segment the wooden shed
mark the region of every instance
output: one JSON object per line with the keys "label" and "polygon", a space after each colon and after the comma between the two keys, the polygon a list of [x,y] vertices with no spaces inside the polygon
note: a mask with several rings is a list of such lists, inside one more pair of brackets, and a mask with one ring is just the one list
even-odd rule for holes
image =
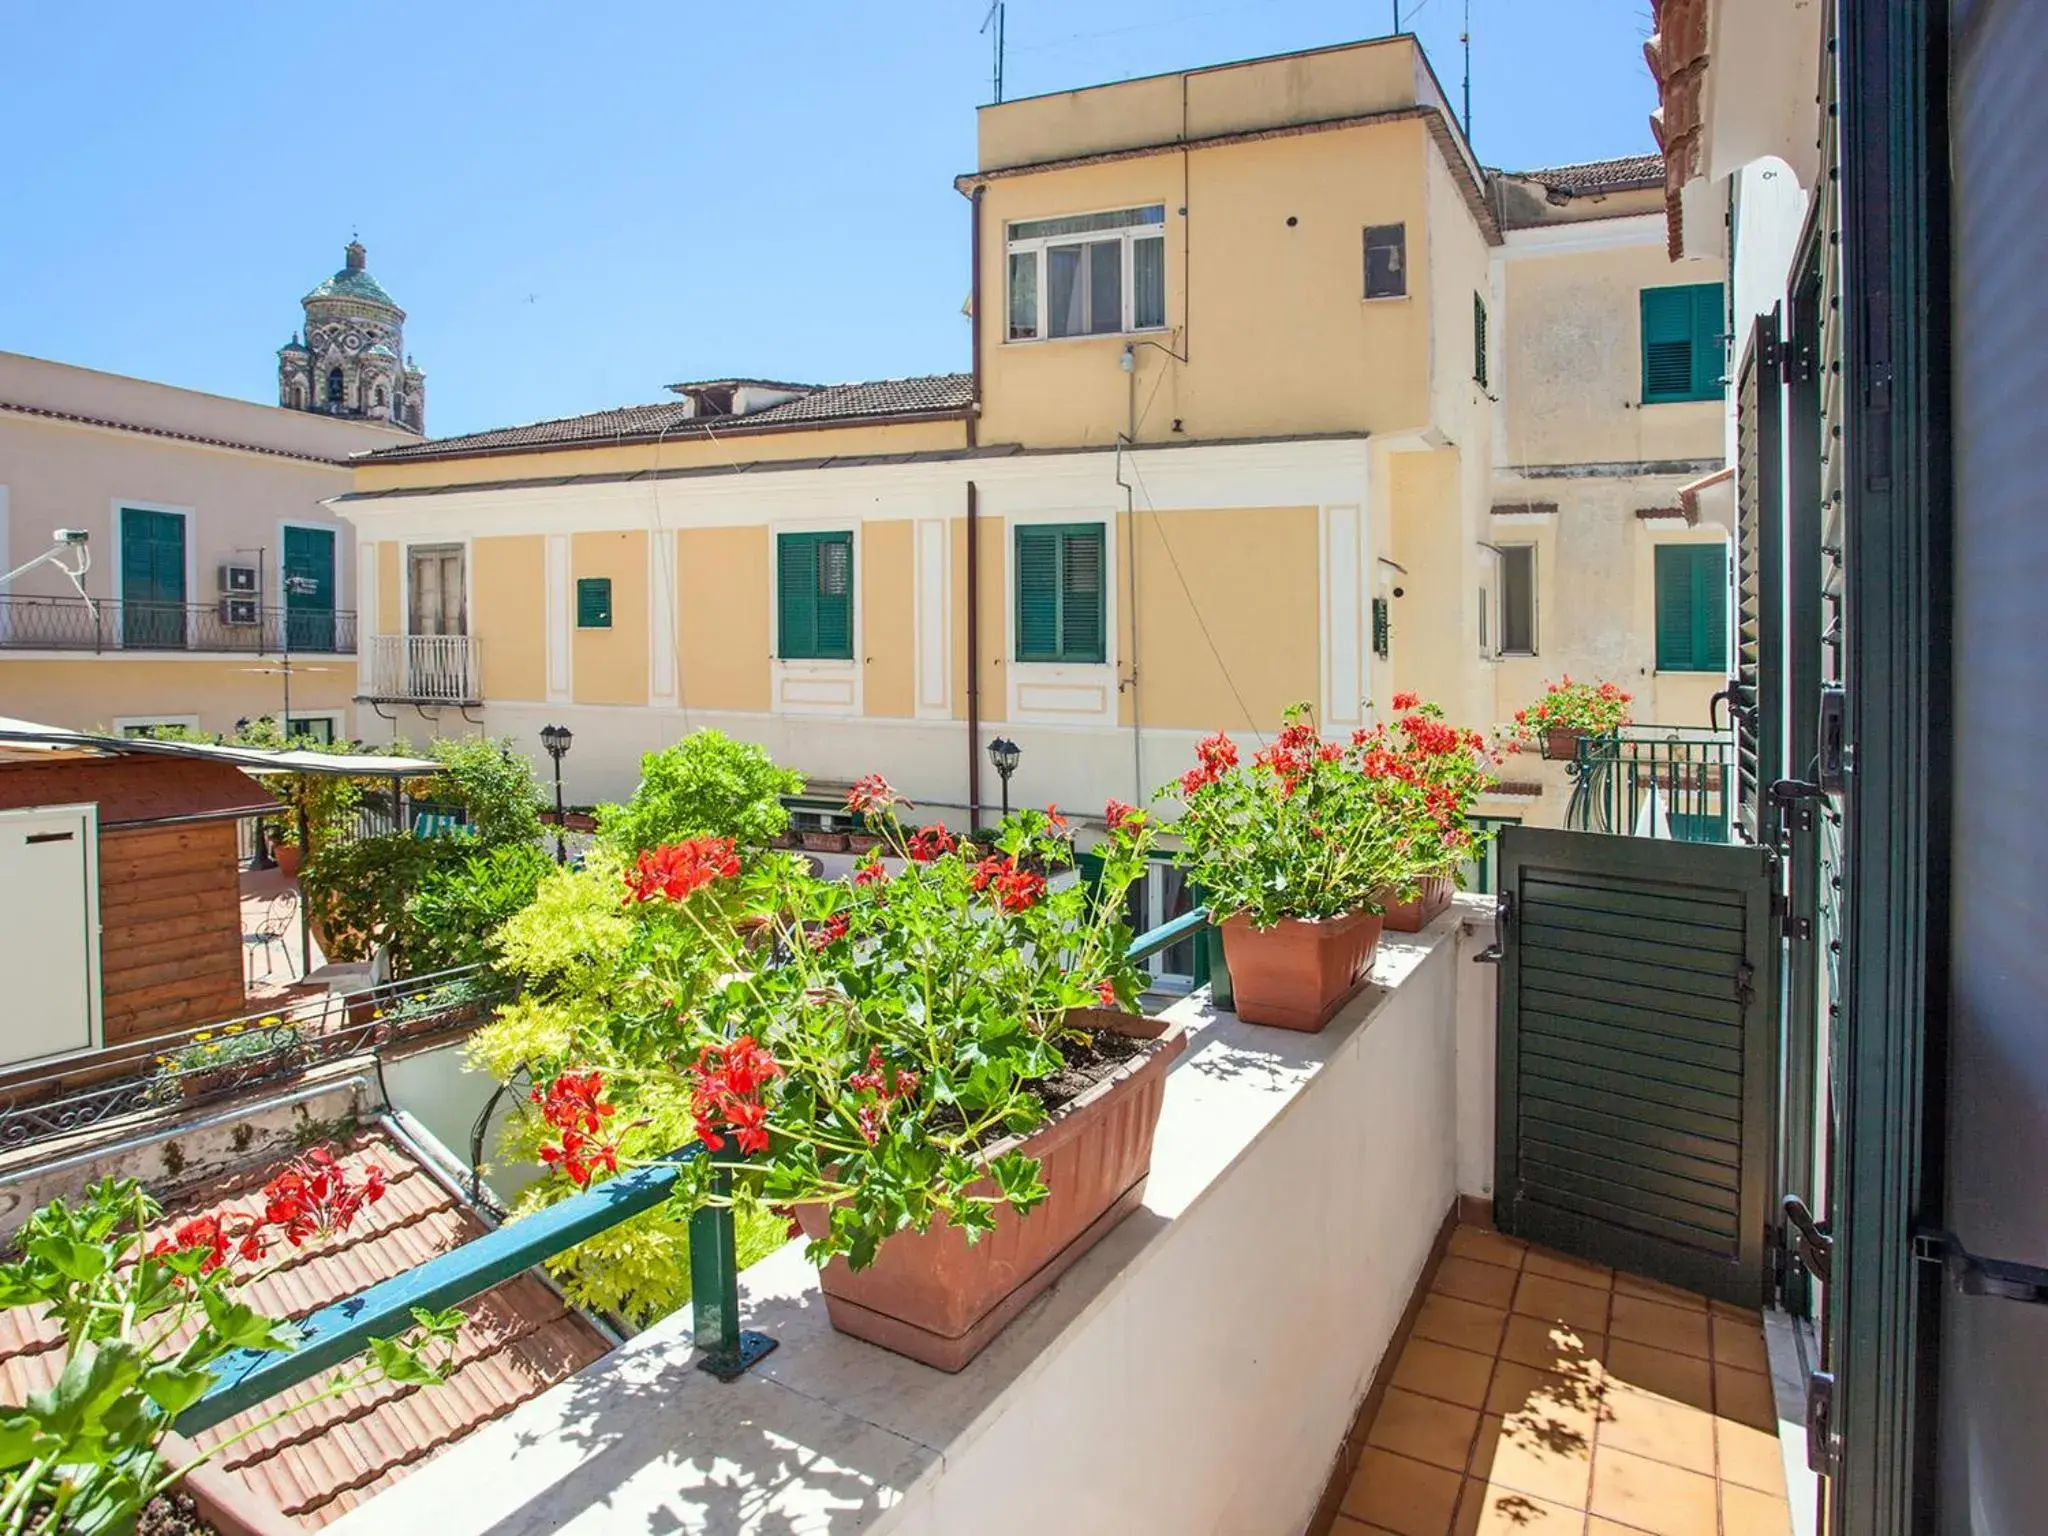
{"label": "wooden shed", "polygon": [[235,1016],[243,1009],[244,971],[236,821],[281,808],[250,774],[232,763],[134,750],[102,738],[87,746],[74,738],[60,745],[0,740],[0,966],[13,996],[0,1030],[0,1070],[57,1061]]}

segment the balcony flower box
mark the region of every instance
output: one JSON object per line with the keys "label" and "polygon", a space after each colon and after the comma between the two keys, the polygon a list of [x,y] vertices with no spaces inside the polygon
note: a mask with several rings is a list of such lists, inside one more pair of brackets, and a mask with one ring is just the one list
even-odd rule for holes
{"label": "balcony flower box", "polygon": [[1240,913],[1221,924],[1225,954],[1233,986],[1235,1011],[1243,1021],[1304,1032],[1319,1032],[1367,983],[1384,922],[1381,913],[1360,911],[1323,919],[1283,918],[1262,930]]}
{"label": "balcony flower box", "polygon": [[1417,933],[1449,908],[1457,887],[1455,879],[1447,874],[1424,878],[1419,883],[1419,894],[1411,900],[1389,900],[1384,903],[1384,932]]}
{"label": "balcony flower box", "polygon": [[801,834],[801,843],[804,850],[816,853],[835,852],[847,852],[849,845],[849,836],[846,832],[827,829],[804,829]]}
{"label": "balcony flower box", "polygon": [[1594,683],[1575,682],[1567,675],[1558,682],[1547,685],[1544,696],[1516,713],[1513,731],[1519,741],[1539,740],[1544,760],[1569,762],[1576,760],[1581,739],[1612,734],[1630,722],[1631,695],[1612,682]]}
{"label": "balcony flower box", "polygon": [[[1186,1026],[1093,1008],[1069,1021],[1145,1042],[1143,1047],[1052,1113],[1047,1123],[1026,1136],[1009,1138],[988,1149],[986,1159],[1012,1152],[1037,1161],[1049,1196],[1027,1215],[999,1206],[993,1231],[970,1245],[961,1229],[936,1223],[926,1232],[900,1231],[883,1242],[872,1265],[858,1271],[834,1257],[819,1272],[834,1328],[949,1373],[964,1368],[1029,1304],[1142,1202],[1169,1066],[1187,1049]],[[802,1205],[797,1213],[807,1238],[826,1234],[829,1213],[818,1205]],[[992,1197],[998,1194],[992,1180],[983,1180],[975,1192]]]}

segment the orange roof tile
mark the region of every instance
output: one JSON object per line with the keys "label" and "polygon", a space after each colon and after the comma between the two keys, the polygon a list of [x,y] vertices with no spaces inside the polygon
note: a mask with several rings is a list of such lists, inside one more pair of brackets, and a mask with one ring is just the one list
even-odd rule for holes
{"label": "orange roof tile", "polygon": [[[515,1277],[466,1305],[450,1378],[435,1388],[388,1384],[355,1391],[284,1419],[235,1444],[219,1465],[255,1497],[310,1531],[326,1525],[459,1439],[602,1356],[608,1347],[600,1332],[531,1273]],[[287,1254],[242,1289],[244,1300],[267,1315],[299,1318],[452,1249],[487,1230],[476,1213],[447,1190],[391,1135],[367,1128],[334,1149],[339,1160],[358,1176],[371,1163],[385,1170],[388,1194],[364,1210],[355,1228],[325,1245]],[[53,1383],[62,1363],[62,1332],[26,1308],[0,1310],[0,1401],[14,1402]],[[238,1172],[166,1214],[164,1230],[201,1213],[257,1214],[262,1183],[279,1170],[274,1163]],[[303,1404],[318,1392],[318,1383],[302,1383],[194,1438],[203,1450],[217,1445],[290,1404]]]}

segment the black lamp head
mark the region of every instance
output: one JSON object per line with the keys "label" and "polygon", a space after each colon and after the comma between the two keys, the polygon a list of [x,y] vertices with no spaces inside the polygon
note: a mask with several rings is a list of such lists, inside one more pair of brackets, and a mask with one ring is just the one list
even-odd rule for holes
{"label": "black lamp head", "polygon": [[987,749],[990,760],[1003,780],[1007,781],[1017,767],[1021,757],[1021,750],[1015,742],[1000,736],[989,742]]}
{"label": "black lamp head", "polygon": [[558,761],[569,751],[573,740],[572,732],[568,727],[552,725],[542,727],[540,734],[543,746],[550,756]]}

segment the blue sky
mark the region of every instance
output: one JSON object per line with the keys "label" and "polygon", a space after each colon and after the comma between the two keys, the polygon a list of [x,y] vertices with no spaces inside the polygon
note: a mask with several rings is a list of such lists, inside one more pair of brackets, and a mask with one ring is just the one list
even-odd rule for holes
{"label": "blue sky", "polygon": [[[974,108],[989,99],[989,43],[977,32],[987,0],[880,0],[840,5],[439,3],[36,4],[0,0],[0,140],[11,146],[0,188],[0,347],[234,396],[274,400],[275,351],[300,319],[297,298],[336,267],[353,228],[370,248],[370,269],[408,311],[407,342],[428,375],[429,428],[437,436],[655,398],[673,380],[735,374],[831,381],[965,368],[966,208],[950,179],[973,165]],[[1641,56],[1649,0],[1472,0],[1474,140],[1487,163],[1523,167],[1647,151],[1653,94]],[[1391,27],[1393,0],[1009,0],[1008,97],[1377,35]],[[1448,93],[1459,94],[1462,0],[1402,0],[1403,26],[1420,36]]]}

